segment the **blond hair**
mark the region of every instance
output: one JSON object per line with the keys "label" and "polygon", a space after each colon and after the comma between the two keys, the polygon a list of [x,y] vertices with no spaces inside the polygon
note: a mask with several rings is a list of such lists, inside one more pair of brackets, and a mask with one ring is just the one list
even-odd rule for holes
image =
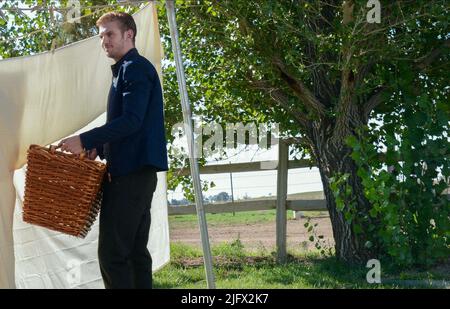
{"label": "blond hair", "polygon": [[122,12],[108,12],[103,15],[98,19],[96,23],[97,27],[99,27],[104,24],[109,22],[118,21],[123,34],[124,32],[130,30],[130,28],[133,32],[132,42],[135,43],[135,38],[137,33],[137,29],[136,24],[132,16],[129,14]]}

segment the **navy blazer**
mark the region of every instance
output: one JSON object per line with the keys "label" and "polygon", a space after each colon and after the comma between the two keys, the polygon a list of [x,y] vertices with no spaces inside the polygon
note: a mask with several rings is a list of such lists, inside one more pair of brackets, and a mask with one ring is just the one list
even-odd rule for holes
{"label": "navy blazer", "polygon": [[168,171],[167,152],[164,123],[163,100],[161,85],[156,69],[149,61],[138,53],[137,49],[133,48],[115,64],[111,66],[113,75],[113,79],[108,98],[107,113],[107,120],[105,125],[80,134],[80,138],[83,146],[87,151],[96,148],[101,159],[106,158],[108,170],[112,176],[126,175],[145,166],[150,166],[159,171]]}

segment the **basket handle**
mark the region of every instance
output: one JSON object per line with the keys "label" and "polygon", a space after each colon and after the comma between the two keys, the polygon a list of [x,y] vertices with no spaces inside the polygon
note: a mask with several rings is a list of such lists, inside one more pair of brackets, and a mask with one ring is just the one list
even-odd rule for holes
{"label": "basket handle", "polygon": [[[48,151],[53,154],[54,154],[56,150],[61,148],[61,145],[49,145]],[[79,158],[82,159],[84,159],[86,156],[86,151],[84,150],[79,154]]]}

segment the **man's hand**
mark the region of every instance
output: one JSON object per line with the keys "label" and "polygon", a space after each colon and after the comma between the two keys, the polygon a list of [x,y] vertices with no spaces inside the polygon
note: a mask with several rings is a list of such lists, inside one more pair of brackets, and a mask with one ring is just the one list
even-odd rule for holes
{"label": "man's hand", "polygon": [[95,160],[97,156],[97,151],[95,148],[93,149],[89,151],[88,151],[87,155],[90,160]]}
{"label": "man's hand", "polygon": [[74,154],[80,154],[83,150],[83,146],[80,138],[78,134],[77,136],[73,136],[63,140],[57,146],[61,146],[61,150],[70,152]]}

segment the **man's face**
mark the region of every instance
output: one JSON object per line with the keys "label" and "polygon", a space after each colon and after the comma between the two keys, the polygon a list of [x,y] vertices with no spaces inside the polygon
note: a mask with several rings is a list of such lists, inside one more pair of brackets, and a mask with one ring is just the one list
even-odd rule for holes
{"label": "man's face", "polygon": [[102,46],[106,53],[107,57],[112,58],[117,61],[126,53],[125,51],[130,42],[129,33],[131,31],[122,32],[118,22],[117,21],[113,21],[100,25],[99,30],[99,35],[101,40]]}

